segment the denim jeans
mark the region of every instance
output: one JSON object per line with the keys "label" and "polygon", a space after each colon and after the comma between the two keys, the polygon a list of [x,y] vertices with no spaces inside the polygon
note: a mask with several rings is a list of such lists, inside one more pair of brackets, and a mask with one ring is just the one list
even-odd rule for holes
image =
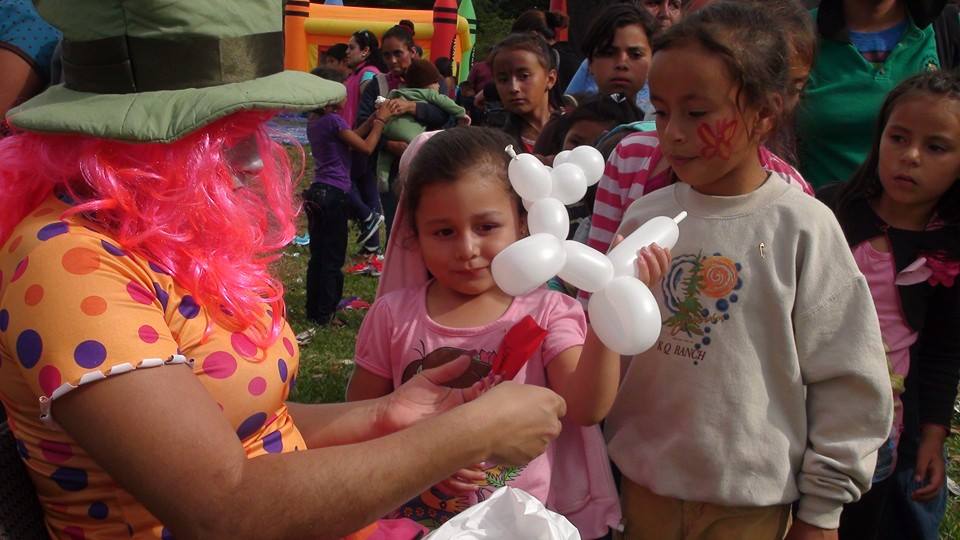
{"label": "denim jeans", "polygon": [[320,183],[315,183],[303,193],[304,207],[308,219],[310,259],[308,263],[306,282],[306,317],[319,324],[328,324],[342,297],[344,277],[342,271],[346,256],[348,228],[348,194],[342,190],[332,186]]}
{"label": "denim jeans", "polygon": [[914,481],[915,469],[912,465],[901,469],[894,474],[895,487],[891,495],[891,509],[898,515],[896,530],[883,538],[918,540],[939,540],[939,527],[945,513],[947,498],[947,490],[945,481],[935,498],[929,501],[914,501],[911,496],[914,491],[924,484]]}
{"label": "denim jeans", "polygon": [[[374,158],[365,155],[354,151],[352,155],[351,174],[352,188],[348,194],[352,212],[350,216],[358,222],[365,220],[374,212],[381,213],[381,202],[372,165]],[[365,247],[372,251],[379,249],[380,243],[379,232],[375,232],[365,243]]]}
{"label": "denim jeans", "polygon": [[933,500],[924,502],[912,500],[912,492],[924,484],[914,481],[915,469],[915,462],[913,458],[909,463],[901,463],[890,480],[893,484],[884,517],[884,523],[880,538],[884,540],[939,540],[939,527],[945,513],[947,498],[946,481]]}

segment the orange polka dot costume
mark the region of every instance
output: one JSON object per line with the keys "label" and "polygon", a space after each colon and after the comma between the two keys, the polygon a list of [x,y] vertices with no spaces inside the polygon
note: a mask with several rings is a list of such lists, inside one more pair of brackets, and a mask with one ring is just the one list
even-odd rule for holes
{"label": "orange polka dot costume", "polygon": [[[187,364],[220,407],[242,443],[248,457],[306,449],[284,403],[294,384],[300,358],[291,329],[285,324],[279,339],[265,350],[258,347],[245,334],[231,332],[216,325],[166,270],[122,249],[92,223],[79,216],[61,218],[69,205],[51,196],[23,221],[0,249],[0,399],[6,409],[20,454],[32,477],[45,510],[49,533],[56,538],[173,538],[160,522],[106,474],[57,424],[50,412],[51,402],[78,387],[139,369],[165,369],[174,364]],[[104,421],[109,421],[109,411],[104,411]],[[208,323],[213,331],[204,336]]]}

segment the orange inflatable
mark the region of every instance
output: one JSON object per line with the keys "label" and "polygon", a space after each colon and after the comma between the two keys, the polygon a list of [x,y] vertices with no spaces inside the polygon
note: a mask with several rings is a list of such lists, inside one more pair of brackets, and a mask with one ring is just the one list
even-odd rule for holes
{"label": "orange inflatable", "polygon": [[[456,14],[456,0],[438,0],[438,5],[446,6],[446,2],[452,2],[453,13],[443,11],[443,18],[457,21],[455,25],[444,26],[444,39],[435,39],[434,10],[420,10],[369,8],[319,4],[303,0],[288,0],[285,13],[285,69],[308,71],[316,66],[318,53],[337,43],[346,43],[354,32],[365,29],[379,36],[402,19],[411,20],[415,26],[415,43],[424,49],[424,56],[431,59],[449,55],[452,49],[455,74],[462,62],[464,54],[471,50],[473,43],[467,19]],[[434,54],[435,48],[441,48],[438,54]]]}

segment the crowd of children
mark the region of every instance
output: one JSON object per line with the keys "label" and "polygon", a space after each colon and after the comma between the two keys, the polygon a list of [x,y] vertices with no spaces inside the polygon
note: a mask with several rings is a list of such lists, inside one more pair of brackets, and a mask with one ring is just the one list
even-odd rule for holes
{"label": "crowd of children", "polygon": [[[531,9],[477,64],[458,90],[449,59],[425,60],[408,19],[378,35],[366,29],[323,51],[313,74],[252,71],[235,80],[199,89],[192,69],[174,70],[152,82],[141,54],[118,63],[109,42],[164,48],[171,42],[135,34],[152,25],[203,50],[220,39],[196,39],[212,28],[233,43],[261,44],[280,34],[280,4],[253,0],[224,20],[218,2],[71,3],[48,0],[37,5],[63,34],[63,84],[10,111],[0,149],[0,313],[0,396],[19,458],[32,476],[51,537],[341,537],[382,516],[409,526],[420,536],[507,485],[523,489],[574,524],[584,539],[937,539],[947,500],[946,453],[960,380],[960,10],[945,0],[620,0],[597,9],[577,51],[558,37],[571,21],[562,14]],[[490,267],[500,252],[529,234],[525,204],[508,179],[510,145],[551,165],[561,151],[592,144],[607,158],[604,174],[582,201],[569,206],[570,238],[605,253],[652,217],[686,214],[671,250],[653,244],[639,251],[636,272],[661,307],[662,328],[651,350],[623,358],[597,338],[583,309],[590,297],[559,278],[515,298],[499,289]],[[355,270],[380,277],[378,295],[360,327],[346,404],[289,403],[300,358],[270,258],[293,235],[292,160],[264,127],[276,107],[307,111],[312,180],[301,196],[310,231],[305,314],[314,325],[337,325],[352,219],[361,258]],[[33,39],[20,23],[6,44],[37,71]]]}
{"label": "crowd of children", "polygon": [[[572,520],[586,539],[621,533],[625,538],[935,538],[946,500],[944,442],[949,434],[960,369],[960,289],[954,283],[960,267],[960,79],[947,52],[960,37],[941,30],[958,11],[939,2],[824,0],[812,11],[796,0],[615,2],[598,13],[583,39],[583,63],[574,75],[552,36],[561,19],[538,11],[494,47],[459,94],[464,110],[436,91],[441,74],[416,54],[410,32],[395,26],[381,40],[389,73],[365,78],[373,63],[351,60],[351,51],[378,54],[376,37],[355,35],[345,53],[331,50],[330,69],[349,65],[348,100],[359,100],[356,113],[334,123],[318,112],[310,128],[338,141],[337,182],[317,165],[317,183],[307,193],[312,236],[337,235],[326,281],[343,288],[333,269],[343,265],[347,214],[340,208],[336,226],[313,226],[319,193],[332,183],[349,192],[376,170],[391,232],[384,284],[357,337],[356,367],[346,395],[351,400],[387,395],[418,371],[467,357],[471,366],[456,384],[465,388],[488,376],[499,353],[527,340],[538,344],[516,380],[553,389],[567,401],[568,412],[560,438],[526,468],[479,464],[435,486],[393,513],[435,527],[503,485],[520,486]],[[603,252],[651,217],[688,212],[672,254],[654,245],[641,253],[639,269],[661,306],[664,327],[654,349],[622,361],[594,337],[575,293],[560,281],[522,297],[510,298],[492,282],[490,263],[501,250],[526,234],[525,208],[506,180],[508,144],[550,163],[559,151],[594,144],[608,158],[605,175],[583,202],[570,207],[571,236]],[[384,123],[414,123],[410,136],[381,143],[379,166],[362,162],[344,183],[348,147],[367,155]],[[333,147],[314,144],[314,157],[329,162]],[[465,109],[489,127],[466,126]],[[331,295],[315,320],[328,320]]]}

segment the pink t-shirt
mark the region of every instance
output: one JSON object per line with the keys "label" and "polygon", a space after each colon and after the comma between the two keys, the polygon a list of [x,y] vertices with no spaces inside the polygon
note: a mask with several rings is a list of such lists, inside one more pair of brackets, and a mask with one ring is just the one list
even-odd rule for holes
{"label": "pink t-shirt", "polygon": [[[521,383],[547,386],[546,366],[561,352],[583,344],[586,332],[585,316],[581,307],[574,299],[556,292],[540,289],[515,299],[505,313],[495,321],[482,327],[454,328],[444,326],[431,319],[426,310],[426,293],[429,282],[419,287],[403,289],[384,295],[375,302],[364,320],[357,339],[356,364],[372,373],[391,380],[396,387],[422,369],[444,364],[465,355],[471,357],[473,364],[462,383],[468,384],[480,379],[489,371],[490,362],[507,332],[525,316],[530,315],[548,334],[539,351],[535,352],[514,380]],[[517,487],[546,502],[550,491],[551,470],[556,446],[551,443],[546,452],[523,467],[503,467],[492,465],[487,472],[487,483],[470,496],[452,496],[434,487],[402,506],[396,516],[408,517],[434,529],[454,515],[488,496],[504,484]]]}
{"label": "pink t-shirt", "polygon": [[879,251],[871,245],[868,239],[853,248],[853,256],[860,270],[867,280],[877,312],[889,368],[894,397],[895,416],[890,436],[896,444],[903,429],[903,405],[900,397],[904,390],[904,382],[910,367],[910,348],[916,341],[919,335],[907,323],[902,310],[895,282],[895,266],[892,253]]}

